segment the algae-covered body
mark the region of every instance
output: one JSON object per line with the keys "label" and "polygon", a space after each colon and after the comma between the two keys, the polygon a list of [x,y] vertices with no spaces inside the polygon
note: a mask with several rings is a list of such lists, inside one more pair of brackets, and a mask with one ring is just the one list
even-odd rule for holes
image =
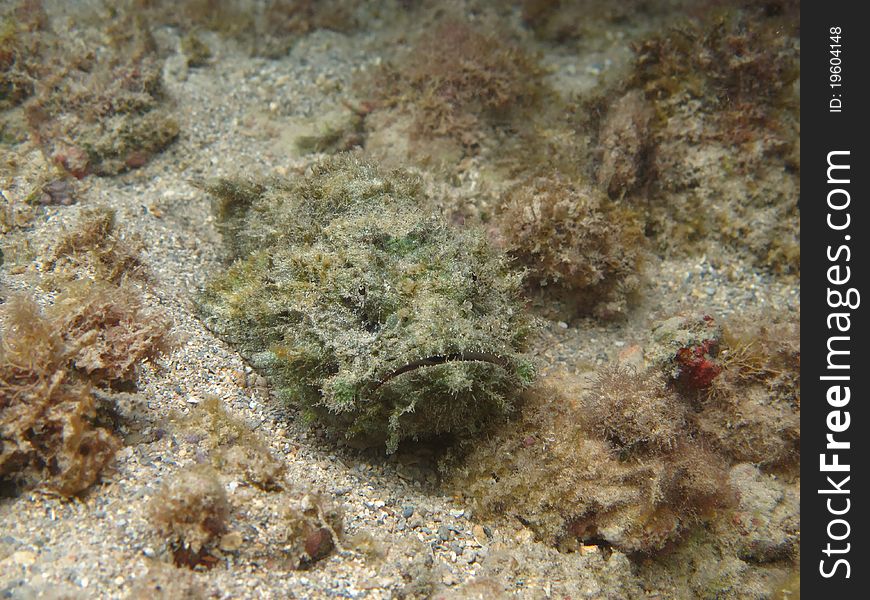
{"label": "algae-covered body", "polygon": [[512,411],[514,395],[534,378],[531,362],[521,353],[530,327],[519,300],[521,275],[511,270],[505,257],[489,246],[481,231],[456,229],[426,207],[418,180],[402,172],[385,173],[347,156],[316,165],[304,178],[257,183],[223,180],[206,187],[214,196],[220,227],[234,263],[208,286],[198,303],[208,325],[220,336],[238,347],[245,357],[268,374],[283,397],[306,408],[307,414],[361,444],[384,443],[393,452],[400,441],[449,434],[465,439]]}

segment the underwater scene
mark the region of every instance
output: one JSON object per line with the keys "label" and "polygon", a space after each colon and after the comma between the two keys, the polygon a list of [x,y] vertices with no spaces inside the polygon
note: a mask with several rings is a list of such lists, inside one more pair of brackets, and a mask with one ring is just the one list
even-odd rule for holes
{"label": "underwater scene", "polygon": [[0,0],[0,598],[218,599],[222,598],[800,600],[800,5],[792,0]]}

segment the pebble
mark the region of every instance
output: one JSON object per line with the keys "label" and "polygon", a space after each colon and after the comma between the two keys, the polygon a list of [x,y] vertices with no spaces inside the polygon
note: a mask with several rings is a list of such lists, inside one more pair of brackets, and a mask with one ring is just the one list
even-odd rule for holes
{"label": "pebble", "polygon": [[219,546],[222,551],[232,552],[240,549],[243,543],[243,538],[240,532],[230,532],[221,537]]}
{"label": "pebble", "polygon": [[472,528],[472,536],[479,546],[484,546],[488,543],[489,539],[483,527],[479,524],[475,524]]}
{"label": "pebble", "polygon": [[410,518],[414,513],[414,507],[409,505],[407,505],[403,507],[402,512],[402,516],[406,519]]}
{"label": "pebble", "polygon": [[23,550],[14,552],[10,557],[12,562],[17,565],[24,567],[28,567],[35,563],[37,556],[36,554],[30,551]]}
{"label": "pebble", "polygon": [[534,536],[531,530],[524,528],[516,533],[515,539],[518,544],[521,545],[527,544],[532,542]]}
{"label": "pebble", "polygon": [[451,537],[451,531],[449,527],[445,525],[441,525],[438,529],[437,533],[438,537],[441,541],[448,541]]}

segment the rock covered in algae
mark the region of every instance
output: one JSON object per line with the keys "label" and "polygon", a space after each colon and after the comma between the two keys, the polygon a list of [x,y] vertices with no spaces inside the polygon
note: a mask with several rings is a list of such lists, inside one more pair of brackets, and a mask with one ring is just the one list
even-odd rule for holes
{"label": "rock covered in algae", "polygon": [[222,180],[205,186],[215,198],[216,212],[233,264],[211,282],[198,301],[205,322],[220,336],[236,346],[251,363],[268,374],[283,397],[305,408],[306,415],[359,444],[385,443],[392,452],[401,440],[449,434],[462,440],[513,410],[515,392],[531,383],[534,368],[522,351],[531,326],[519,302],[521,274],[510,270],[507,259],[491,247],[480,230],[457,230],[428,208],[418,180],[403,172],[382,173],[375,167],[345,156],[315,165],[305,177],[258,182]]}

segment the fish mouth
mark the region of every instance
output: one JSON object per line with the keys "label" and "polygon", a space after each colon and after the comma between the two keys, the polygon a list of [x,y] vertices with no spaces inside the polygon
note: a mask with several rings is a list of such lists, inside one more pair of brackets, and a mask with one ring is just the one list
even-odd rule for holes
{"label": "fish mouth", "polygon": [[473,351],[466,351],[447,354],[430,356],[412,361],[388,373],[375,382],[371,389],[372,392],[376,390],[398,376],[424,367],[433,366],[454,362],[486,362],[500,367],[509,372],[513,370],[511,361],[507,358],[493,353]]}

